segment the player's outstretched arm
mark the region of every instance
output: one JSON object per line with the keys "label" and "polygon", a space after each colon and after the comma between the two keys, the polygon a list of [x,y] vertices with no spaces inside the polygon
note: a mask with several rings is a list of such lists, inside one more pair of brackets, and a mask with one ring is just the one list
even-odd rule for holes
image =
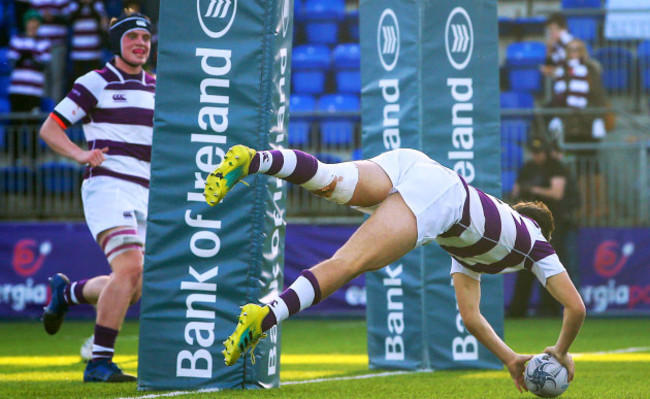
{"label": "player's outstretched arm", "polygon": [[460,314],[468,331],[473,335],[506,365],[510,373],[516,387],[520,392],[527,389],[524,382],[524,377],[525,363],[533,357],[532,355],[521,355],[514,352],[496,333],[488,322],[480,312],[480,282],[462,273],[454,273],[452,277]]}
{"label": "player's outstretched arm", "polygon": [[561,303],[564,307],[564,312],[563,323],[561,331],[555,346],[546,348],[545,352],[551,354],[568,369],[569,382],[573,379],[575,368],[572,358],[568,351],[571,345],[577,336],[586,315],[586,311],[583,301],[566,271],[559,274],[549,277],[547,281],[546,287],[553,297]]}

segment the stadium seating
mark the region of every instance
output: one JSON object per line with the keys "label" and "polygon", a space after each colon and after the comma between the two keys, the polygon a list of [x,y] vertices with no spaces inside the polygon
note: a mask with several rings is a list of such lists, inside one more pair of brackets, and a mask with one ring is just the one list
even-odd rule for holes
{"label": "stadium seating", "polygon": [[646,91],[650,91],[650,41],[644,41],[638,46],[637,51],[637,56],[639,64],[639,73],[641,77],[641,87]]}
{"label": "stadium seating", "polygon": [[540,92],[542,88],[542,76],[539,70],[539,66],[545,62],[546,56],[546,48],[545,43],[528,41],[526,42],[518,42],[510,44],[507,48],[506,53],[506,63],[509,73],[510,88],[514,91],[523,91]]}
{"label": "stadium seating", "polygon": [[502,190],[504,197],[511,193],[517,178],[517,172],[513,171],[503,170],[501,174]]}
{"label": "stadium seating", "polygon": [[55,101],[51,98],[47,97],[42,97],[41,100],[40,108],[43,113],[48,113],[48,114],[53,111],[56,105]]}
{"label": "stadium seating", "polygon": [[46,194],[57,194],[72,193],[75,188],[75,182],[80,178],[80,168],[74,164],[67,162],[52,161],[43,163],[39,166],[38,172],[40,176],[42,188]]}
{"label": "stadium seating", "polygon": [[345,4],[344,0],[307,0],[303,5],[303,12],[305,23],[305,29],[309,43],[324,44],[337,44],[339,28],[339,22],[344,18],[345,12]]}
{"label": "stadium seating", "polygon": [[0,192],[11,194],[17,194],[31,192],[33,185],[34,174],[31,169],[25,166],[9,166],[0,168]]}
{"label": "stadium seating", "polygon": [[[336,116],[334,117],[323,117],[320,124],[321,140],[322,144],[335,146],[352,144],[354,140],[354,134],[356,123],[360,118],[352,116],[346,117]],[[331,95],[324,95],[319,99],[318,110],[325,113],[348,112],[358,112],[360,108],[360,103],[358,97],[354,95],[344,94],[335,94]]]}
{"label": "stadium seating", "polygon": [[355,161],[363,159],[362,150],[361,148],[357,148],[353,150],[351,156],[351,160]]}
{"label": "stadium seating", "polygon": [[9,113],[11,109],[10,103],[8,97],[4,97],[0,96],[0,114]]}
{"label": "stadium seating", "polygon": [[347,26],[348,32],[350,39],[356,42],[360,41],[359,40],[359,9],[354,9],[347,12],[345,16],[345,25]]}
{"label": "stadium seating", "polygon": [[569,31],[574,37],[582,40],[586,42],[591,42],[597,39],[598,24],[598,20],[594,17],[586,16],[581,16],[577,17],[567,17],[567,26]]}
{"label": "stadium seating", "polygon": [[601,64],[603,68],[602,76],[604,87],[611,91],[629,91],[632,86],[632,81],[634,78],[634,57],[630,51],[624,48],[618,47],[606,47],[596,50],[594,56]]}
{"label": "stadium seating", "polygon": [[561,5],[563,9],[591,8],[600,8],[602,4],[601,5],[601,0],[562,0]]}
{"label": "stadium seating", "polygon": [[4,98],[2,99],[8,98],[9,94],[8,91],[10,83],[10,75],[6,74],[7,75],[0,75],[0,98]]}
{"label": "stadium seating", "polygon": [[333,54],[334,64],[336,71],[337,90],[341,93],[348,93],[357,94],[361,92],[360,59],[360,48],[359,44],[340,44],[334,49]]}
{"label": "stadium seating", "polygon": [[344,160],[341,157],[335,154],[327,153],[321,153],[323,152],[314,154],[317,159],[322,162],[328,164],[340,163]]}
{"label": "stadium seating", "polygon": [[0,75],[9,75],[11,72],[11,64],[8,57],[9,52],[9,48],[5,47],[0,47]]}
{"label": "stadium seating", "polygon": [[327,72],[331,63],[329,47],[321,45],[304,45],[293,48],[292,60],[293,92],[304,94],[320,94],[324,92]]}
{"label": "stadium seating", "polygon": [[288,142],[290,146],[306,146],[309,142],[310,136],[311,118],[298,115],[297,117],[295,113],[306,112],[314,112],[316,109],[316,102],[313,96],[307,95],[292,94],[290,98],[290,117],[288,129]]}

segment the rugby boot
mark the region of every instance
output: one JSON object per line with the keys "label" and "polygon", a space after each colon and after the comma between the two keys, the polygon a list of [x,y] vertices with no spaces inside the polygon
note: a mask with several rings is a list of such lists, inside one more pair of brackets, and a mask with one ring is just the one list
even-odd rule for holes
{"label": "rugby boot", "polygon": [[260,339],[265,338],[267,335],[263,333],[261,325],[263,320],[270,310],[268,307],[251,304],[247,304],[241,308],[241,312],[236,329],[233,333],[227,340],[223,342],[225,348],[222,352],[226,365],[230,366],[234,364],[245,351],[251,348],[251,360],[254,365],[255,361],[253,352]]}
{"label": "rugby boot", "polygon": [[70,283],[69,279],[63,273],[59,273],[49,278],[49,282],[51,289],[51,299],[49,304],[44,308],[43,317],[43,322],[46,332],[51,335],[56,334],[61,327],[65,314],[68,310],[68,306],[64,298],[64,290]]}
{"label": "rugby boot", "polygon": [[257,151],[243,145],[235,145],[229,149],[220,165],[211,173],[207,177],[204,190],[204,195],[208,204],[213,206],[219,203],[232,188],[235,184],[248,175],[249,167],[252,159]]}
{"label": "rugby boot", "polygon": [[136,377],[132,375],[126,374],[114,363],[108,359],[97,359],[89,362],[88,363],[84,372],[84,382],[108,382],[112,383],[131,382],[137,381]]}

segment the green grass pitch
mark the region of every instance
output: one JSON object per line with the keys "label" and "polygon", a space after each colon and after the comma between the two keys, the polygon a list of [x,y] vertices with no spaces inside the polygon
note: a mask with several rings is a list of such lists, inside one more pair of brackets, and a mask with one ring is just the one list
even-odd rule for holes
{"label": "green grass pitch", "polygon": [[[0,322],[0,398],[121,398],[146,396],[182,398],[247,398],[251,397],[300,398],[534,398],[530,393],[520,394],[514,387],[506,370],[492,371],[439,371],[375,377],[364,379],[339,379],[381,373],[381,370],[368,370],[366,351],[366,330],[364,321],[317,321],[301,319],[288,321],[283,325],[281,369],[282,388],[263,391],[232,391],[162,396],[169,392],[138,392],[135,384],[85,384],[81,382],[83,367],[78,354],[80,345],[93,329],[91,322],[67,321],[57,336],[47,336],[38,322]],[[650,373],[650,319],[592,319],[588,318],[573,348],[576,362],[576,378],[562,398],[650,398],[648,384]],[[538,353],[555,342],[560,323],[560,319],[525,319],[521,320],[506,320],[506,341],[517,351],[523,353]],[[127,321],[117,342],[117,361],[128,372],[135,373],[137,369],[138,323]],[[330,379],[323,382],[294,383],[314,379]]]}

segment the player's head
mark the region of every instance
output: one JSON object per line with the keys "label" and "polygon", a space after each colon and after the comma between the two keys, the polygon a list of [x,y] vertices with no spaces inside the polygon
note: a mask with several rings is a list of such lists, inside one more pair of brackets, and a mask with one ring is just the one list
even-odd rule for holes
{"label": "player's head", "polygon": [[30,9],[23,14],[23,22],[27,35],[31,37],[35,37],[42,21],[42,16],[36,9]]}
{"label": "player's head", "polygon": [[578,59],[584,61],[586,61],[589,57],[586,45],[582,40],[577,39],[573,39],[568,43],[566,47],[567,59],[571,60],[572,59]]}
{"label": "player's head", "polygon": [[131,66],[135,67],[142,66],[147,62],[151,47],[152,25],[148,17],[143,14],[127,10],[118,18],[111,20],[109,31],[110,44],[112,51],[126,63]]}
{"label": "player's head", "polygon": [[552,213],[544,203],[540,201],[536,201],[532,202],[520,202],[513,206],[513,207],[517,212],[534,220],[539,226],[545,238],[550,241],[552,233],[555,227]]}
{"label": "player's head", "polygon": [[561,32],[567,29],[567,23],[565,17],[561,13],[557,12],[549,15],[546,20],[545,24],[548,37],[551,41],[555,42],[559,40]]}

